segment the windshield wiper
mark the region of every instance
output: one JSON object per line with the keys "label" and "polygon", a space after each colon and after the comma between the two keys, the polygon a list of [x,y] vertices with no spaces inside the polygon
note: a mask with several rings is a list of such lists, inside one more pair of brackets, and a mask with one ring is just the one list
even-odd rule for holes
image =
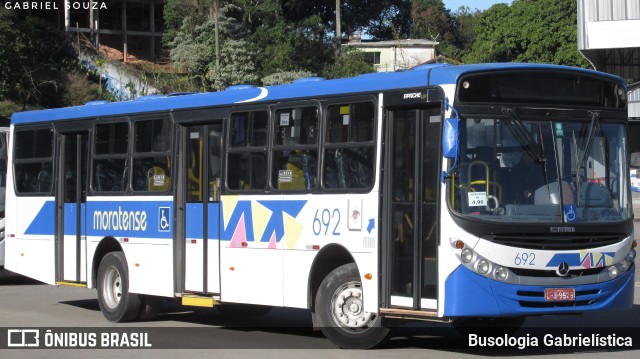
{"label": "windshield wiper", "polygon": [[[591,120],[589,125],[587,138],[583,153],[579,160],[577,161],[575,170],[576,174],[576,189],[578,204],[579,206],[580,196],[580,185],[582,181],[580,179],[580,173],[585,167],[591,152],[596,133],[600,127],[599,118],[600,120],[600,113],[596,112],[590,112]],[[576,147],[576,153],[578,149],[574,133],[573,140]]]}
{"label": "windshield wiper", "polygon": [[529,156],[537,162],[545,162],[545,156],[544,151],[539,143],[536,142],[531,134],[513,108],[503,107],[502,109],[502,113],[508,115],[510,120],[505,122],[510,131],[523,147]]}

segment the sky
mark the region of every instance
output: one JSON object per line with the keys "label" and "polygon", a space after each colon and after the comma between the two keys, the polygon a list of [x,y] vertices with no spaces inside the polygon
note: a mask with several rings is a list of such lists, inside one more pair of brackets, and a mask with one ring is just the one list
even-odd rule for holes
{"label": "sky", "polygon": [[499,3],[507,3],[509,4],[513,1],[509,0],[443,0],[445,7],[453,12],[457,10],[461,6],[468,6],[472,10],[474,9],[485,10],[490,7],[494,4]]}

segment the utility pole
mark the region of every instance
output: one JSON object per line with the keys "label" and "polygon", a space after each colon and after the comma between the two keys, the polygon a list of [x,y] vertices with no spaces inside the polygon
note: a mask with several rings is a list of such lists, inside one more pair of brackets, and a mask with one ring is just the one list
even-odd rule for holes
{"label": "utility pole", "polygon": [[341,11],[340,6],[341,8],[340,0],[336,0],[336,32],[335,36],[336,46],[336,57],[337,57],[341,55]]}
{"label": "utility pole", "polygon": [[218,72],[220,67],[219,41],[219,0],[213,0],[213,8],[214,14],[213,14],[215,26],[214,30],[215,44],[215,54],[216,72]]}

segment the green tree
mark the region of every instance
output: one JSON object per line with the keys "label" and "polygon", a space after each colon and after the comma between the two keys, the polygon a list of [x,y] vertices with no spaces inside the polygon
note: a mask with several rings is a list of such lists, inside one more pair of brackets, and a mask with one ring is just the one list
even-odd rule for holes
{"label": "green tree", "polygon": [[281,18],[270,27],[259,30],[250,35],[248,40],[251,44],[253,50],[257,55],[256,62],[258,72],[264,76],[281,71],[291,71],[304,70],[319,74],[326,62],[330,62],[333,55],[330,41],[326,35],[326,29],[319,17],[313,16],[298,23],[290,23]]}
{"label": "green tree", "polygon": [[296,79],[316,76],[317,74],[306,71],[282,71],[266,76],[261,80],[264,86],[268,86],[286,84],[292,83]]}
{"label": "green tree", "polygon": [[212,20],[200,15],[193,15],[184,19],[182,25],[168,45],[170,48],[170,56],[173,62],[182,67],[188,72],[195,75],[206,73],[209,67],[209,64],[215,61],[215,40],[213,35],[215,24]]}
{"label": "green tree", "polygon": [[468,6],[460,6],[452,15],[451,20],[451,24],[453,32],[453,39],[449,41],[445,40],[440,42],[436,50],[442,55],[446,57],[460,62],[464,56],[470,52],[475,40],[474,23],[475,19],[480,12],[477,10],[472,11]]}
{"label": "green tree", "polygon": [[3,8],[0,8],[0,100],[4,99],[12,88],[12,84],[16,81],[15,73],[14,72],[17,65],[17,54],[14,47],[14,43],[15,39],[18,35],[14,23],[15,13],[12,12]]}
{"label": "green tree", "polygon": [[26,12],[0,9],[0,97],[14,100],[23,106],[54,107],[63,105],[65,88],[67,81],[66,73],[73,70],[76,65],[66,39],[62,33],[53,29],[49,23]]}
{"label": "green tree", "polygon": [[351,77],[366,73],[374,72],[375,71],[372,65],[367,61],[365,53],[356,49],[348,50],[341,56],[336,59],[335,63],[327,65],[323,72],[324,77],[331,79],[349,77]]}
{"label": "green tree", "polygon": [[391,0],[376,2],[382,5],[379,11],[371,13],[363,30],[375,40],[388,40],[396,38],[406,38],[410,36],[413,22],[411,17],[412,3],[410,0]]}
{"label": "green tree", "polygon": [[514,0],[511,6],[504,4],[496,4],[477,16],[474,22],[476,37],[472,50],[464,58],[464,62],[534,62],[549,63],[583,67],[587,67],[588,63],[579,53],[576,46],[577,38],[577,5],[575,1],[557,0]]}
{"label": "green tree", "polygon": [[221,90],[231,85],[244,84],[254,84],[258,81],[258,77],[254,70],[253,55],[247,47],[246,41],[242,40],[227,39],[221,48],[220,57],[220,64],[219,68],[210,68],[208,80],[209,79],[214,89]]}
{"label": "green tree", "polygon": [[437,41],[453,41],[454,35],[451,23],[452,23],[450,11],[446,9],[442,0],[414,0],[412,3],[412,16],[413,22],[412,37],[417,38],[422,38]]}

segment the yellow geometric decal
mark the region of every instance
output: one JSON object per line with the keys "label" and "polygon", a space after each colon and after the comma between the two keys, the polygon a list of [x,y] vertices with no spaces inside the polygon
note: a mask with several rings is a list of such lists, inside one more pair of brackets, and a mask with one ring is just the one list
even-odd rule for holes
{"label": "yellow geometric decal", "polygon": [[263,235],[265,229],[273,213],[273,212],[257,202],[258,201],[251,201],[251,206],[253,218],[254,241],[259,242]]}
{"label": "yellow geometric decal", "polygon": [[225,196],[223,202],[222,209],[223,207],[223,217],[224,227],[226,228],[235,208],[240,197],[240,196],[235,195],[237,196]]}
{"label": "yellow geometric decal", "polygon": [[304,226],[292,217],[285,213],[283,216],[285,233],[286,249],[294,249],[296,246],[301,236]]}

